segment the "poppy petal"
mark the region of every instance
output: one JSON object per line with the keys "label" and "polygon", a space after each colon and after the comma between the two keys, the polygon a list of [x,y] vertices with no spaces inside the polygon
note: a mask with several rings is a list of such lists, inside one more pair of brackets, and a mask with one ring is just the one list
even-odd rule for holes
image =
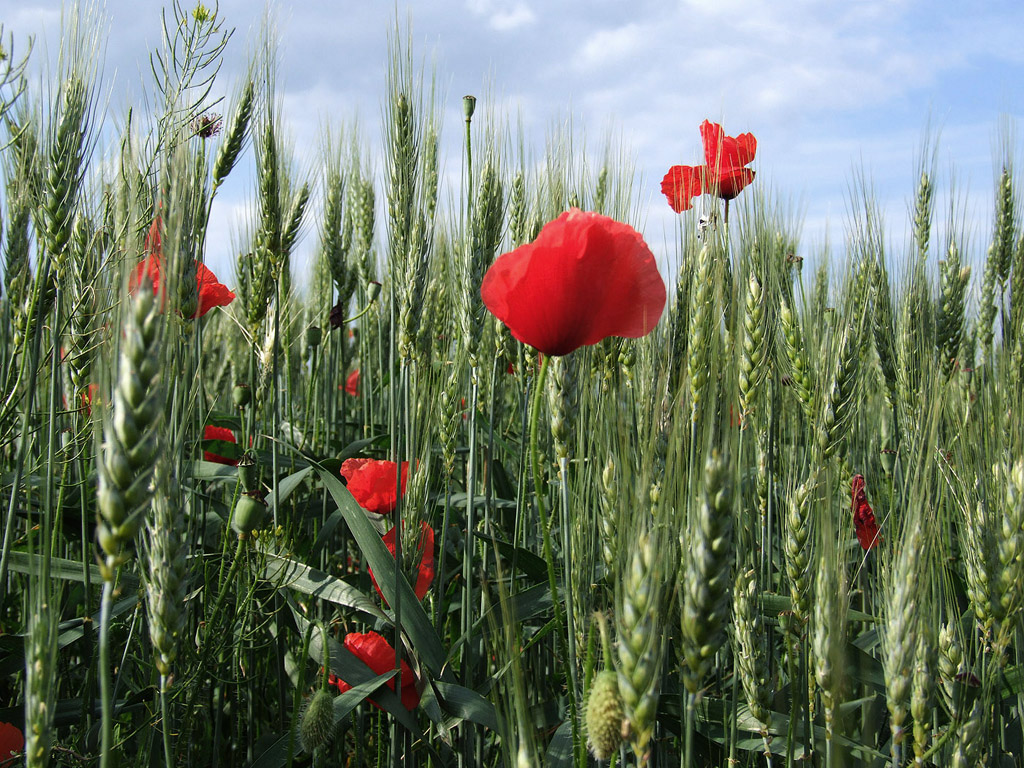
{"label": "poppy petal", "polygon": [[700,127],[707,167],[714,170],[737,168],[747,165],[752,162],[755,156],[757,143],[755,137],[748,132],[735,137],[726,136],[721,125],[705,120]]}
{"label": "poppy petal", "polygon": [[[385,638],[376,632],[371,631],[366,633],[349,633],[344,640],[345,648],[370,668],[375,674],[379,675],[394,669],[395,650]],[[412,670],[403,659],[400,665],[402,687],[401,700],[404,707],[411,712],[418,705],[420,697]],[[341,692],[349,690],[352,685],[332,674],[329,678],[329,683],[333,685]],[[394,690],[395,683],[393,678],[387,682],[388,687]],[[380,706],[370,700],[373,705]]]}
{"label": "poppy petal", "polygon": [[344,387],[345,392],[350,396],[355,397],[359,396],[360,369],[357,368],[350,373],[346,380]]}
{"label": "poppy petal", "polygon": [[704,167],[700,166],[685,166],[677,165],[671,167],[663,179],[661,185],[662,192],[675,212],[680,213],[692,207],[692,198],[701,194],[703,190]]}
{"label": "poppy petal", "polygon": [[229,305],[237,296],[223,284],[219,282],[213,272],[202,263],[197,261],[197,281],[199,293],[199,303],[195,317],[202,317],[214,307]]}
{"label": "poppy petal", "polygon": [[[238,443],[232,430],[228,428],[211,425],[207,425],[204,430],[203,440],[218,440],[234,444]],[[235,459],[227,458],[212,451],[204,450],[203,456],[204,460],[229,466],[237,466],[239,462]]]}
{"label": "poppy petal", "polygon": [[[424,521],[420,522],[420,536],[417,544],[418,562],[414,587],[414,592],[417,598],[422,601],[429,590],[435,575],[434,530]],[[396,548],[395,542],[397,526],[393,526],[381,539],[393,557],[395,556]],[[387,602],[378,584],[372,569],[368,569],[373,584],[379,595]]]}
{"label": "poppy petal", "polygon": [[881,543],[882,539],[879,535],[879,528],[872,509],[867,500],[865,489],[865,482],[862,475],[858,474],[853,477],[851,490],[855,529],[859,544],[866,552]]}
{"label": "poppy petal", "polygon": [[481,297],[490,311],[507,326],[514,337],[548,355],[566,355],[580,346],[595,344],[610,336],[637,338],[651,332],[661,316],[666,298],[665,287],[652,253],[636,229],[603,215],[571,209],[543,227],[536,240],[497,258],[485,275],[481,288]]}
{"label": "poppy petal", "polygon": [[[353,458],[344,460],[339,473],[345,478],[348,490],[359,505],[370,512],[383,515],[392,512],[397,504],[396,494],[397,466],[394,462],[363,458]],[[407,483],[408,471],[408,462],[402,462],[401,477],[401,491],[404,496]]]}

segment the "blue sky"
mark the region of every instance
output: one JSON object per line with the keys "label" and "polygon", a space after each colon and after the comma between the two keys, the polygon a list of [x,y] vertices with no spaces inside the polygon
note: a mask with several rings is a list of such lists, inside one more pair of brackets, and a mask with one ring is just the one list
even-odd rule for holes
{"label": "blue sky", "polygon": [[[951,184],[967,215],[968,250],[975,259],[983,255],[989,235],[995,160],[1000,148],[1000,125],[1013,127],[1024,113],[1024,4],[1014,1],[940,2],[889,0],[763,2],[752,0],[502,0],[422,1],[404,5],[366,0],[271,2],[279,37],[281,94],[300,165],[310,165],[323,123],[340,124],[358,115],[365,136],[378,142],[388,40],[395,18],[410,20],[416,58],[435,68],[446,114],[446,168],[458,178],[461,98],[466,92],[481,96],[479,110],[496,109],[514,123],[521,118],[528,144],[539,154],[551,127],[571,120],[596,153],[609,131],[616,131],[636,159],[641,228],[654,247],[674,237],[675,219],[658,188],[669,165],[701,163],[699,124],[705,117],[722,123],[730,136],[749,130],[758,138],[755,184],[772,188],[803,223],[803,250],[812,257],[828,239],[834,247],[841,242],[850,188],[857,173],[869,179],[884,211],[890,242],[898,252],[907,239],[907,201],[912,197],[926,138],[937,151],[938,220],[945,220]],[[148,76],[148,52],[160,43],[160,3],[143,0],[108,0],[102,12],[107,32],[104,77],[110,86],[109,112],[120,119]],[[57,49],[60,3],[0,0],[0,17],[19,48],[27,34],[37,37],[36,60]],[[265,8],[248,0],[221,0],[218,14],[237,31],[226,52],[222,78],[229,85],[243,72]],[[244,220],[252,183],[241,174],[225,190],[211,235],[209,260],[216,267],[230,260],[230,240]],[[309,253],[314,238],[308,233],[301,253]]]}

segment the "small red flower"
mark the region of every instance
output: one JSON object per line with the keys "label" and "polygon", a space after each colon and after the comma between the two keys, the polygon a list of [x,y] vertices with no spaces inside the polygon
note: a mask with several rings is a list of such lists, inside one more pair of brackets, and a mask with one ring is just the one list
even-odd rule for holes
{"label": "small red flower", "polygon": [[745,167],[753,161],[756,151],[756,138],[748,132],[734,137],[726,136],[721,125],[706,120],[699,126],[704,146],[705,166],[672,166],[663,180],[661,187],[671,206],[677,213],[691,208],[693,197],[705,193],[715,195],[726,200],[736,197],[742,189],[753,181],[754,171]]}
{"label": "small red flower", "polygon": [[[420,522],[420,536],[417,545],[417,551],[419,555],[414,588],[414,592],[419,600],[423,600],[430,587],[435,575],[435,566],[434,543],[435,535],[433,529],[424,521]],[[385,545],[394,558],[397,547],[395,541],[398,526],[393,526],[382,538]],[[371,568],[370,571],[371,579],[380,596],[384,598]]]}
{"label": "small red flower", "polygon": [[872,508],[866,499],[865,482],[863,475],[858,474],[853,477],[852,484],[852,505],[856,535],[861,546],[865,551],[869,551],[880,543],[883,539],[879,535],[879,529]]}
{"label": "small red flower", "polygon": [[[160,230],[162,217],[156,216],[144,244],[147,255],[134,269],[129,277],[129,292],[135,294],[144,277],[148,277],[152,284],[154,292],[159,293],[162,279],[162,250]],[[202,263],[197,261],[197,284],[199,296],[197,309],[192,318],[202,317],[214,307],[229,305],[235,298],[235,294],[223,284],[219,282],[213,272]]]}
{"label": "small red flower", "polygon": [[[231,429],[212,425],[207,425],[204,430],[203,440],[218,440],[235,444],[237,441]],[[238,466],[238,459],[233,459],[222,456],[212,451],[204,450],[203,459],[207,461],[230,466]]]}
{"label": "small red flower", "polygon": [[565,355],[583,345],[593,345],[610,336],[637,338],[648,334],[658,322],[666,302],[666,289],[652,252],[636,229],[605,216],[572,208],[544,226],[535,240],[497,258],[484,277],[480,294],[487,308],[508,327],[514,337],[548,355]]}
{"label": "small red flower", "polygon": [[21,730],[12,724],[5,722],[0,722],[0,768],[5,768],[16,765],[13,755],[19,755],[24,749],[25,743],[25,739]]}
{"label": "small red flower", "polygon": [[[391,461],[362,458],[352,458],[344,460],[339,472],[347,482],[347,488],[359,505],[370,512],[382,515],[390,513],[396,506],[397,465]],[[401,493],[405,493],[408,471],[408,462],[402,462],[401,475]]]}
{"label": "small red flower", "polygon": [[[344,642],[346,649],[356,656],[378,676],[394,669],[395,651],[385,638],[375,632],[371,631],[366,633],[350,633],[346,635]],[[407,710],[412,711],[418,706],[420,696],[412,670],[405,661],[401,661],[401,703]],[[328,683],[342,693],[347,691],[353,686],[333,674],[329,674]],[[386,683],[394,691],[396,685],[393,678]],[[370,700],[373,705],[379,707],[376,703]]]}
{"label": "small red flower", "polygon": [[358,397],[359,395],[360,369],[357,368],[350,373],[347,378],[344,387],[345,392],[352,397]]}

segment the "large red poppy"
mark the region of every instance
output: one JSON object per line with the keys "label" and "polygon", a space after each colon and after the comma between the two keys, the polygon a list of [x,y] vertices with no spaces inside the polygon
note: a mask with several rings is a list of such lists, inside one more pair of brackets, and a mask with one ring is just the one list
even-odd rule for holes
{"label": "large red poppy", "polygon": [[[204,430],[204,440],[218,440],[233,443],[238,443],[232,430],[228,428],[211,425],[207,425]],[[207,461],[232,466],[238,466],[238,459],[233,459],[222,456],[212,451],[204,450],[203,459]]]}
{"label": "large red poppy", "polygon": [[544,226],[535,240],[497,258],[484,277],[480,294],[487,308],[508,327],[514,337],[548,355],[565,355],[583,345],[593,345],[610,336],[641,337],[652,331],[661,316],[666,300],[666,289],[652,252],[636,229],[605,216],[572,208]]}
{"label": "large red poppy", "polygon": [[[344,642],[346,649],[356,656],[378,676],[394,669],[395,651],[385,638],[375,632],[371,631],[366,633],[350,633],[346,635]],[[412,711],[418,706],[420,696],[412,670],[406,662],[402,661],[400,666],[401,674],[401,703],[407,710]],[[352,686],[334,674],[329,674],[328,683],[342,693],[348,691]],[[387,684],[394,692],[395,682],[393,677]],[[371,700],[372,705],[379,706]]]}
{"label": "large red poppy", "polygon": [[753,161],[756,151],[756,138],[748,132],[734,137],[726,136],[721,125],[705,120],[700,127],[704,148],[705,164],[700,166],[672,166],[664,177],[661,187],[671,206],[677,213],[687,210],[692,207],[692,198],[701,194],[712,194],[726,200],[736,197],[740,191],[753,181],[755,171],[744,167]]}
{"label": "large red poppy", "polygon": [[[383,515],[392,512],[396,505],[397,465],[391,461],[362,458],[351,458],[344,461],[340,469],[340,474],[345,478],[348,489],[358,504],[369,512]],[[408,462],[402,462],[401,475],[401,493],[405,493],[408,471]]]}
{"label": "large red poppy", "polygon": [[[414,592],[419,600],[423,600],[430,587],[435,575],[435,566],[434,543],[435,535],[433,529],[424,521],[420,522],[420,536],[417,544],[418,562],[414,587]],[[383,535],[382,539],[393,558],[396,551],[396,537],[398,526],[393,526],[388,532]],[[372,569],[370,569],[371,580],[381,597],[386,600],[378,585]]]}
{"label": "large red poppy", "polygon": [[24,750],[25,743],[25,739],[21,730],[12,724],[5,722],[0,722],[0,768],[4,768],[15,765],[15,759],[11,756],[19,754]]}
{"label": "large red poppy", "polygon": [[[148,277],[152,284],[154,292],[159,292],[162,279],[162,248],[160,231],[161,218],[157,215],[145,240],[146,256],[133,270],[129,277],[129,292],[134,294],[144,277]],[[198,306],[193,318],[203,317],[210,309],[219,306],[227,306],[236,298],[235,294],[218,280],[212,271],[202,263],[196,260],[198,295]]]}
{"label": "large red poppy", "polygon": [[879,529],[872,508],[866,499],[865,482],[863,475],[858,474],[853,477],[852,484],[852,505],[855,529],[859,544],[864,550],[868,551],[878,545],[883,539],[879,536]]}

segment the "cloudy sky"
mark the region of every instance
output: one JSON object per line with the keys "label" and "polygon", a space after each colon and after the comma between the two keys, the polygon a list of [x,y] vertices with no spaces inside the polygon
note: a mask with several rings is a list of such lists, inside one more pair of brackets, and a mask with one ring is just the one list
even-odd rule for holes
{"label": "cloudy sky", "polygon": [[[729,135],[750,131],[758,138],[755,184],[770,187],[803,226],[802,247],[808,255],[841,242],[851,186],[858,177],[868,179],[884,211],[891,242],[898,251],[906,240],[908,210],[926,141],[937,150],[938,218],[946,218],[950,188],[966,214],[970,249],[978,259],[988,240],[995,161],[1024,111],[1024,5],[1017,0],[857,0],[846,3],[822,0],[463,0],[396,3],[371,0],[278,0],[269,4],[279,38],[280,92],[300,163],[311,164],[321,125],[349,122],[357,115],[367,136],[378,138],[389,36],[396,19],[410,23],[416,58],[435,68],[446,114],[447,170],[458,174],[461,98],[474,93],[513,122],[521,118],[528,143],[539,153],[552,127],[571,121],[596,151],[609,131],[618,132],[636,159],[641,226],[652,245],[673,238],[674,218],[658,188],[669,165],[701,163],[699,124],[705,117],[722,123]],[[148,77],[148,53],[160,44],[160,3],[147,0],[107,0],[102,12],[108,32],[103,75],[111,90],[109,112],[120,120]],[[29,34],[37,38],[37,61],[58,50],[59,1],[0,0],[0,17],[18,48]],[[219,16],[237,30],[226,51],[222,77],[225,92],[245,69],[265,8],[250,0],[220,0]],[[253,182],[240,173],[220,204],[209,257],[214,266],[229,261],[230,233],[240,227]]]}

